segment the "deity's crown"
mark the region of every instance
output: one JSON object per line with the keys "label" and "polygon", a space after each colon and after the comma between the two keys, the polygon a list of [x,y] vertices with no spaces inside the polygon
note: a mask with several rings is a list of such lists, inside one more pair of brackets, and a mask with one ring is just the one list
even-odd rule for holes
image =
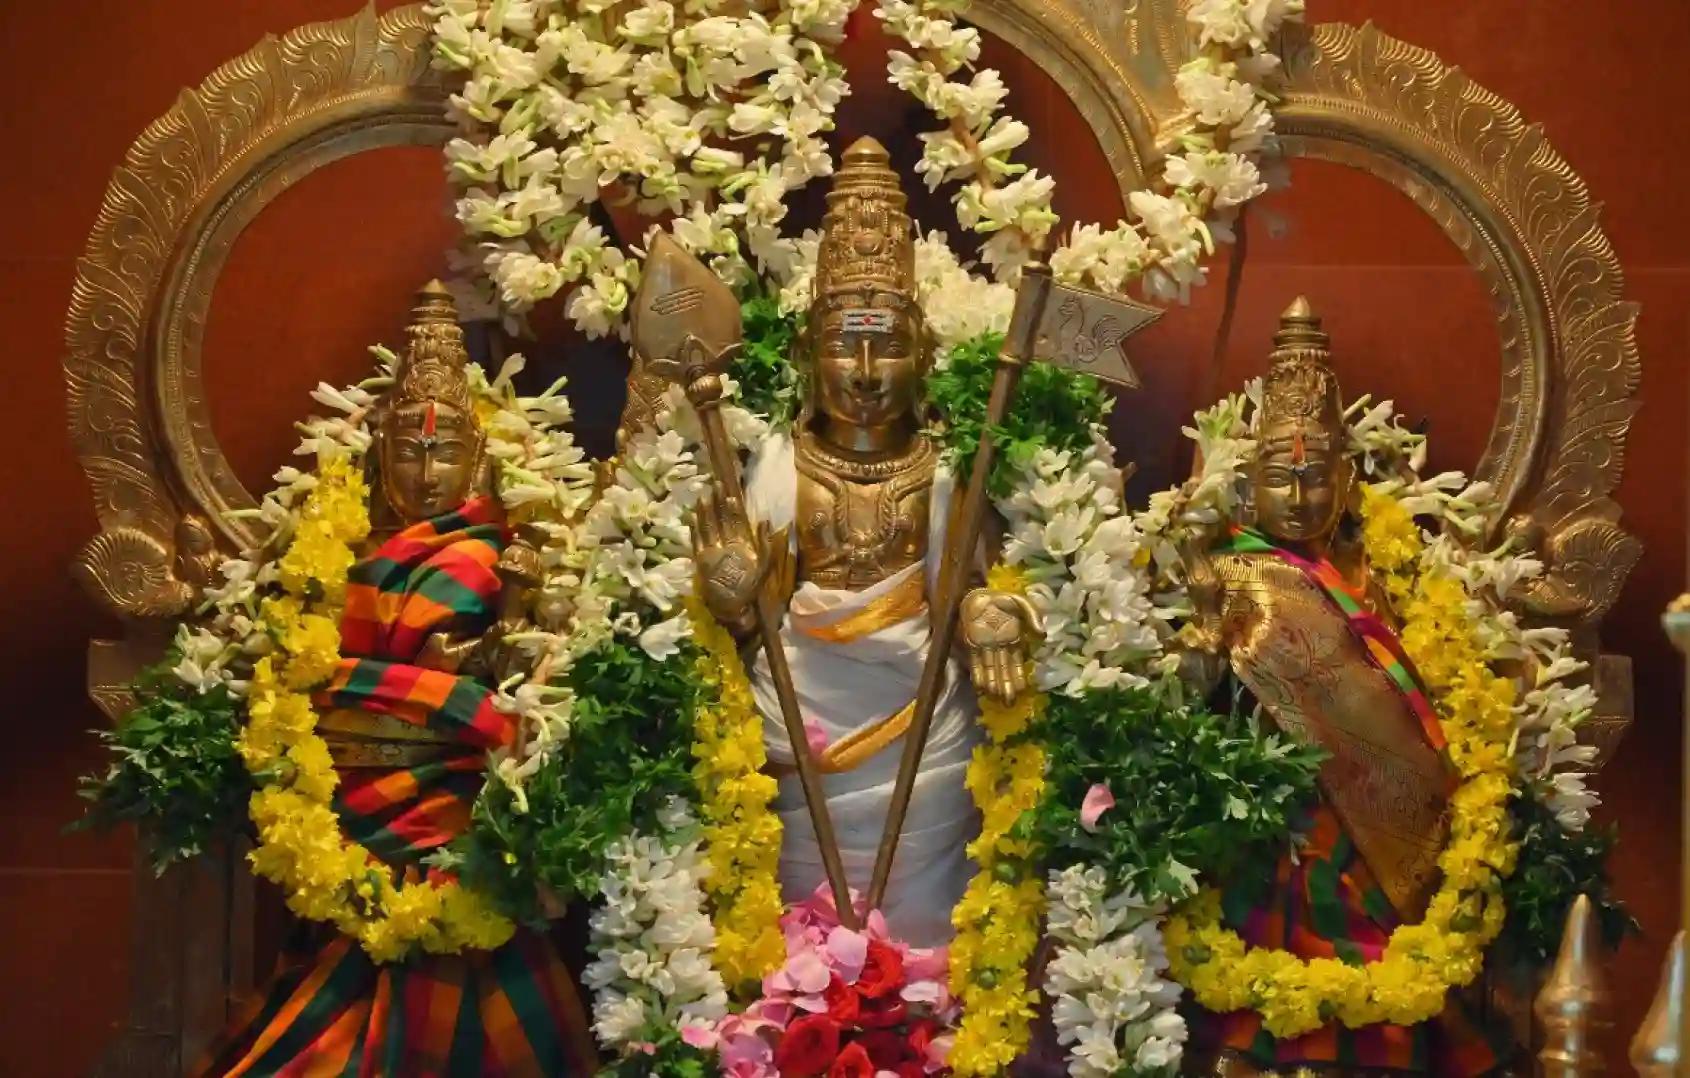
{"label": "deity's crown", "polygon": [[1287,421],[1300,421],[1336,429],[1343,422],[1339,384],[1330,364],[1330,338],[1321,328],[1321,321],[1306,298],[1300,296],[1282,313],[1264,382],[1263,425]]}
{"label": "deity's crown", "polygon": [[815,301],[818,307],[898,304],[914,307],[916,299],[913,222],[906,211],[907,200],[884,146],[871,137],[863,137],[847,149],[828,196],[815,280]]}
{"label": "deity's crown", "polygon": [[432,403],[450,405],[473,426],[474,416],[466,367],[468,357],[452,294],[439,280],[432,280],[418,292],[412,323],[406,329],[408,340],[404,354],[400,359],[390,401],[392,411],[405,404]]}

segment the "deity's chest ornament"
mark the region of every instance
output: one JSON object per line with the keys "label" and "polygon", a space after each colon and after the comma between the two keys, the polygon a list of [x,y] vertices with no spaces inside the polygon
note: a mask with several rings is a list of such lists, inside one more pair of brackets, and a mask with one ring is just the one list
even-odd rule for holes
{"label": "deity's chest ornament", "polygon": [[858,460],[831,451],[807,431],[797,441],[798,492],[796,521],[800,577],[826,588],[865,589],[925,558],[931,490],[938,455],[925,435],[917,435],[906,452],[892,459]]}

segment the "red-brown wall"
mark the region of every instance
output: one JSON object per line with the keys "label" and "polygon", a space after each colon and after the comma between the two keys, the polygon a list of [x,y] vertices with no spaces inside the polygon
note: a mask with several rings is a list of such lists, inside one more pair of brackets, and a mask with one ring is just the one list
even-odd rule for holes
{"label": "red-brown wall", "polygon": [[[168,108],[176,93],[269,32],[352,13],[354,0],[294,0],[264,5],[188,0],[159,5],[70,0],[54,5],[9,5],[0,18],[0,142],[10,153],[0,177],[0,323],[11,335],[3,400],[12,430],[0,490],[11,523],[0,564],[0,700],[6,701],[0,901],[5,973],[0,992],[0,1074],[81,1074],[97,1056],[123,1003],[127,971],[130,840],[59,834],[78,811],[73,778],[100,762],[88,730],[102,721],[82,695],[86,640],[115,631],[68,582],[67,562],[94,527],[88,494],[63,432],[62,323],[77,258],[113,167],[145,125]],[[1616,874],[1646,929],[1612,967],[1618,1007],[1614,1062],[1652,995],[1662,947],[1675,925],[1680,675],[1656,618],[1685,580],[1686,345],[1690,345],[1690,226],[1676,196],[1690,172],[1690,94],[1683,89],[1681,51],[1690,34],[1690,5],[1674,0],[1576,6],[1517,0],[1310,0],[1312,20],[1373,20],[1393,35],[1432,49],[1538,121],[1606,208],[1603,222],[1625,268],[1628,295],[1642,302],[1643,407],[1633,428],[1621,504],[1649,550],[1609,623],[1605,646],[1637,660],[1637,723],[1600,785],[1625,838]],[[219,431],[241,476],[254,486],[282,460],[310,384],[355,377],[367,343],[397,336],[411,289],[439,269],[451,232],[436,157],[426,150],[390,150],[313,175],[264,214],[239,244],[214,302],[205,359]],[[1301,291],[1327,316],[1347,391],[1394,396],[1409,414],[1432,420],[1437,465],[1469,467],[1482,446],[1496,399],[1496,334],[1486,295],[1442,235],[1405,200],[1361,175],[1299,163],[1292,188],[1255,214],[1234,330],[1217,378],[1227,388],[1261,370],[1276,312]],[[1134,351],[1147,388],[1120,403],[1119,444],[1159,486],[1183,464],[1177,429],[1209,378],[1225,269],[1217,264],[1214,283],[1143,338]],[[997,49],[1014,91],[1010,107],[1039,132],[1028,156],[1062,182],[1058,209],[1074,219],[1114,218],[1120,208],[1091,137],[1053,83]],[[863,39],[849,49],[860,92],[841,116],[844,136],[872,130],[907,160],[923,118],[875,82],[876,41]],[[943,224],[943,203],[916,202],[929,225]],[[557,341],[532,350],[560,363]]]}

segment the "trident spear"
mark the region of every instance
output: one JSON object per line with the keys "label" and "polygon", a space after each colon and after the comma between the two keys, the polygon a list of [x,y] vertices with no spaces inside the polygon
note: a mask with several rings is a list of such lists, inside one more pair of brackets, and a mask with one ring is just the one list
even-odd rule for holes
{"label": "trident spear", "polygon": [[[718,504],[744,506],[734,452],[720,416],[724,372],[741,345],[743,331],[738,303],[727,286],[666,233],[660,233],[651,244],[634,310],[633,341],[637,359],[643,357],[647,371],[679,384],[698,415]],[[755,603],[756,621],[824,867],[841,924],[853,930],[861,927],[839,853],[819,773],[811,754],[791,674],[780,637],[781,612],[771,596],[759,586]]]}
{"label": "trident spear", "polygon": [[966,569],[978,543],[987,505],[988,482],[996,455],[995,431],[1005,419],[1026,362],[1036,358],[1085,373],[1130,389],[1140,384],[1121,344],[1127,336],[1158,318],[1161,310],[1123,297],[1109,296],[1054,282],[1049,267],[1037,261],[1024,269],[1008,334],[999,355],[987,409],[958,522],[943,557],[931,639],[876,860],[867,899],[867,910],[878,909],[883,899],[954,640],[958,613],[968,581]]}

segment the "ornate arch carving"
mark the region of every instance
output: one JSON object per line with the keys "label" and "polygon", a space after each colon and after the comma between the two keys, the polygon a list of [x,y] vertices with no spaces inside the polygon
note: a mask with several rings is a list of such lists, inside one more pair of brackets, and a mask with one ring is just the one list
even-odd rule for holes
{"label": "ornate arch carving", "polygon": [[[1473,472],[1497,486],[1507,510],[1506,526],[1533,540],[1550,569],[1526,599],[1533,614],[1592,627],[1612,605],[1642,550],[1638,541],[1618,524],[1620,509],[1610,498],[1623,472],[1625,438],[1636,407],[1640,368],[1634,334],[1637,306],[1622,299],[1623,276],[1582,180],[1515,107],[1425,50],[1396,40],[1373,27],[1330,24],[1292,31],[1282,46],[1288,84],[1278,123],[1288,155],[1327,160],[1365,171],[1396,187],[1429,214],[1480,275],[1494,299],[1502,348],[1500,403],[1487,447]],[[1123,196],[1143,186],[1178,130],[1179,107],[1172,76],[1191,52],[1179,0],[1134,0],[1124,5],[1091,0],[978,0],[970,18],[1038,63],[1072,97],[1112,164]]]}
{"label": "ornate arch carving", "polygon": [[443,88],[429,69],[429,26],[418,5],[377,16],[371,6],[347,19],[306,25],[279,38],[267,37],[246,54],[225,64],[145,130],[114,175],[79,266],[67,322],[65,368],[71,434],[94,492],[101,532],[83,549],[73,571],[97,600],[116,613],[133,617],[164,617],[184,610],[203,578],[203,558],[220,539],[238,545],[251,539],[244,524],[226,513],[256,504],[226,463],[212,430],[202,386],[201,342],[215,281],[238,235],[263,207],[306,174],[341,157],[382,146],[443,143],[452,130],[442,114]]}

